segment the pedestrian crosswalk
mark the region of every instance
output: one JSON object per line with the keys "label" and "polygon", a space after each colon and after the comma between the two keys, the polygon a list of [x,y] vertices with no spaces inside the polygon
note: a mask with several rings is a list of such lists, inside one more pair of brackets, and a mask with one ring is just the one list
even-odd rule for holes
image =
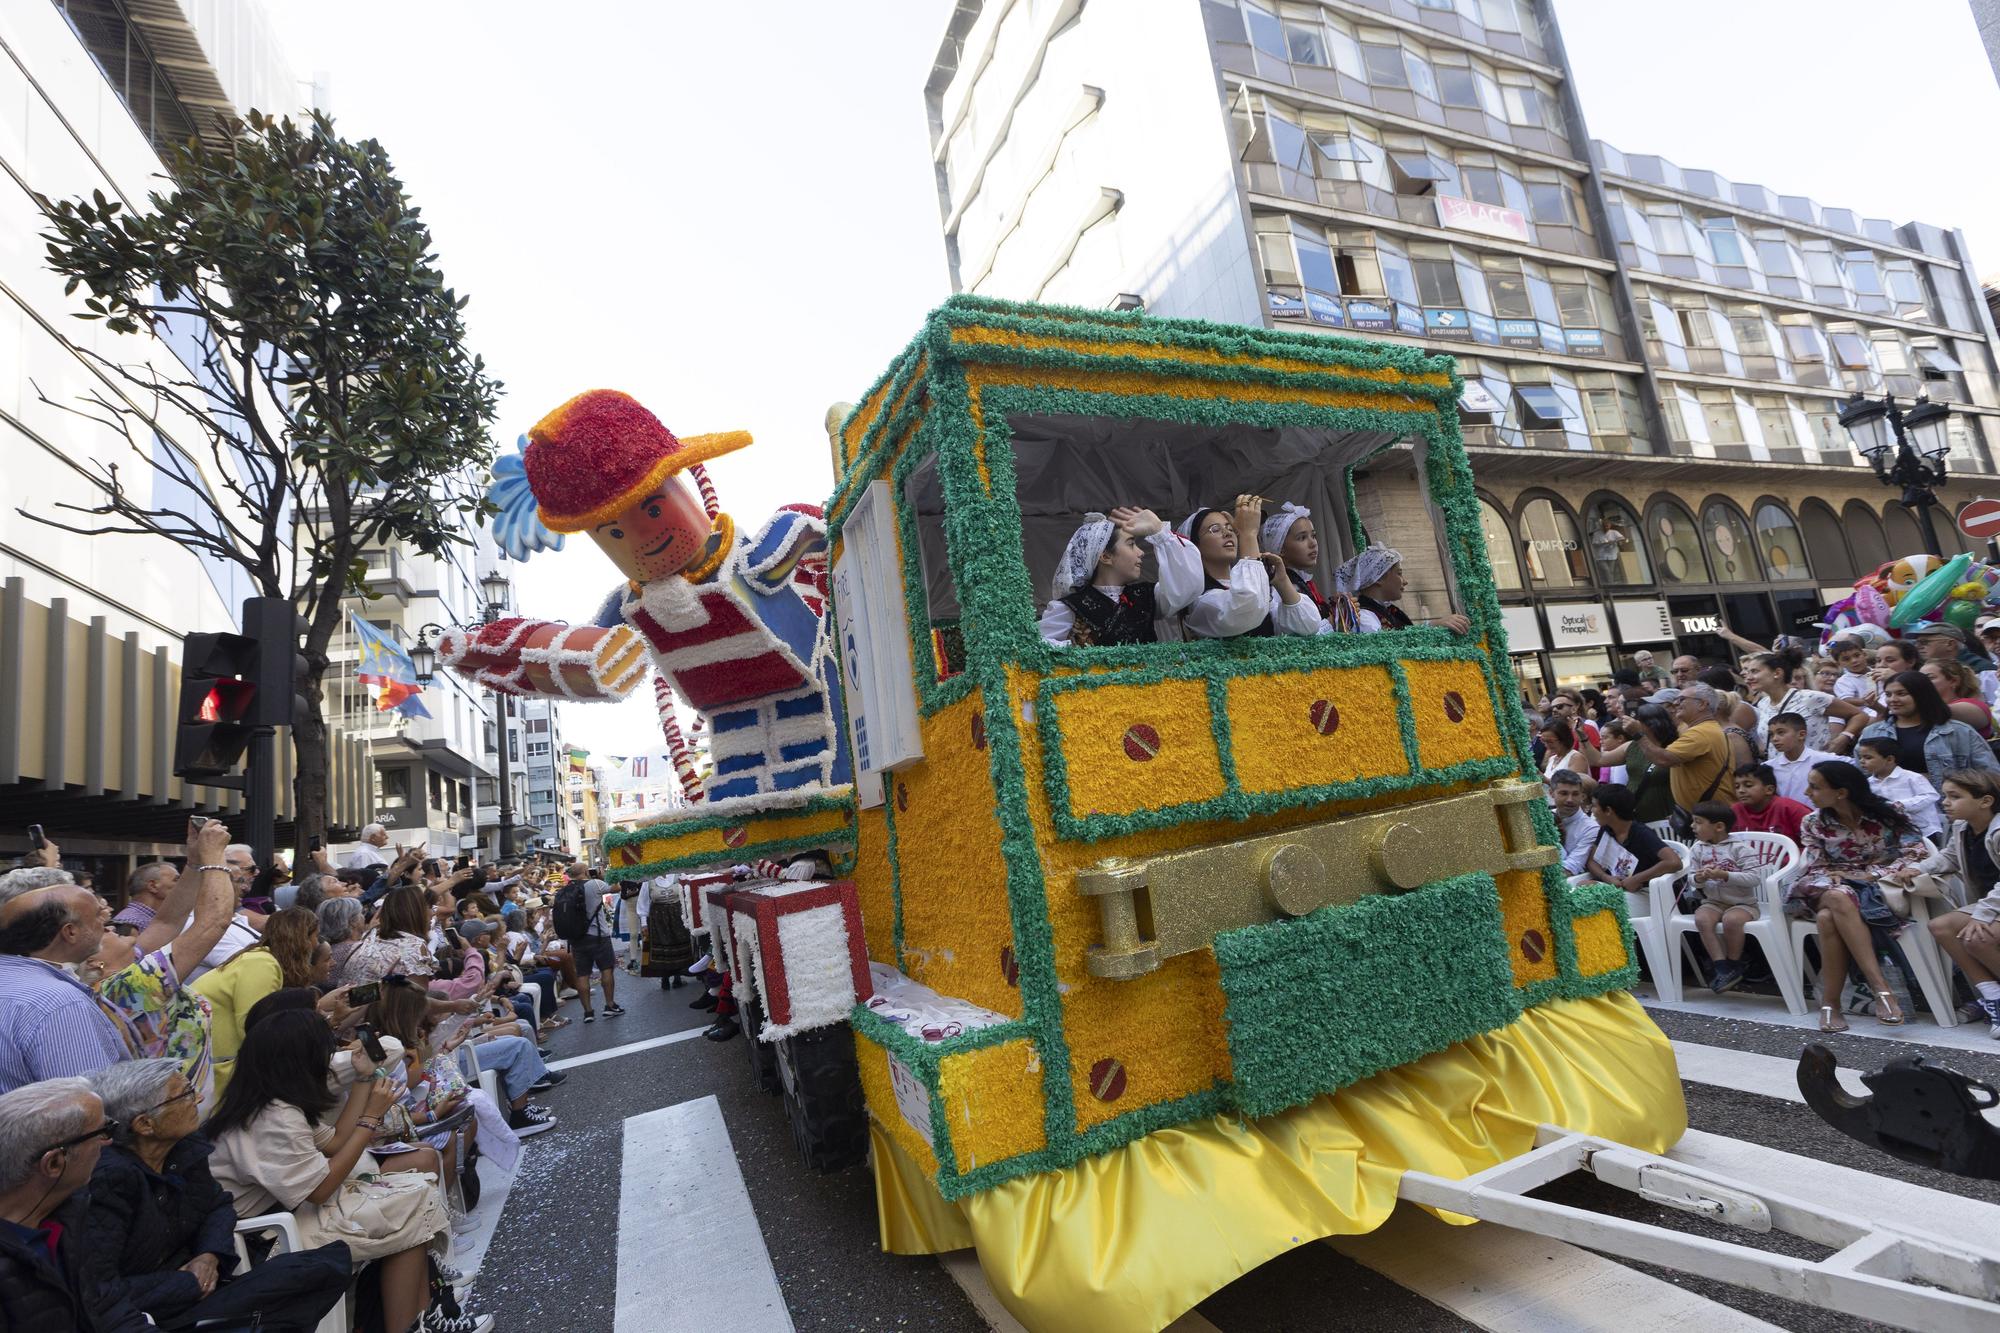
{"label": "pedestrian crosswalk", "polygon": [[[876,1326],[877,1320],[847,1322],[806,1306],[789,1308],[764,1237],[787,1234],[784,1199],[752,1199],[715,1096],[704,1096],[623,1121],[624,1171],[619,1209],[617,1333],[641,1333],[702,1326],[724,1310],[733,1333],[793,1333],[794,1329]],[[1338,1237],[1304,1248],[1332,1263],[1358,1265],[1393,1284],[1374,1299],[1407,1302],[1405,1311],[1373,1311],[1393,1323],[1407,1317],[1413,1326],[1478,1328],[1496,1333],[1628,1333],[1698,1327],[1709,1333],[1805,1327],[1783,1302],[1738,1302],[1717,1286],[1672,1280],[1579,1247],[1490,1225],[1450,1226],[1406,1203],[1381,1230],[1366,1236]],[[2000,1205],[1708,1131],[1697,1123],[1668,1157],[1746,1185],[1837,1203],[1842,1209],[1915,1230],[1968,1237],[2000,1237]],[[1674,1041],[1682,1076],[1695,1089],[1727,1090],[1794,1107],[1802,1101],[1792,1059],[1689,1041]],[[995,1295],[972,1251],[937,1260],[963,1297],[965,1326],[1014,1333],[1023,1329]],[[1224,1302],[1212,1302],[1170,1324],[1170,1333],[1235,1333]],[[1323,1315],[1286,1316],[1284,1328],[1349,1328],[1354,1311],[1329,1307]],[[880,1327],[898,1326],[895,1291],[883,1291]],[[603,1060],[659,1046],[651,1041],[599,1054]],[[1854,1070],[1841,1071],[1850,1092],[1865,1091]],[[1838,1326],[1836,1314],[1810,1323],[1813,1328]]]}

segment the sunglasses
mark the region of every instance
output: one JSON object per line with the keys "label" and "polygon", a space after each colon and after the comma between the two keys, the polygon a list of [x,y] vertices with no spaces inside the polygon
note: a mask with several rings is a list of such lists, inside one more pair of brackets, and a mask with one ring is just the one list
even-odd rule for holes
{"label": "sunglasses", "polygon": [[36,1155],[37,1159],[51,1152],[62,1151],[99,1139],[110,1141],[123,1127],[118,1120],[107,1117],[98,1128],[82,1133],[42,1149]]}

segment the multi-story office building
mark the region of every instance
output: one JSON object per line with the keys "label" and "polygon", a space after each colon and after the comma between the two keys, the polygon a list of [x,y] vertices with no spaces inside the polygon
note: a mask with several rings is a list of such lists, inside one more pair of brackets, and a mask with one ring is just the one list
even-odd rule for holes
{"label": "multi-story office building", "polygon": [[[1719,623],[1760,641],[1792,627],[1881,561],[1922,549],[1916,523],[1863,464],[1835,419],[1841,399],[1857,391],[1949,402],[1950,503],[1972,499],[2000,444],[1995,335],[1961,234],[1925,223],[1896,224],[1590,141],[1548,0],[970,0],[957,6],[926,91],[954,287],[982,294],[1376,338],[1454,354],[1467,383],[1460,411],[1480,490],[1483,520],[1524,687],[1598,678],[1639,648],[1725,657]],[[1410,608],[1441,612],[1450,600],[1409,449],[1391,450],[1371,464],[1357,497],[1370,534],[1405,550]]]}
{"label": "multi-story office building", "polygon": [[[206,439],[192,421],[158,405],[158,431],[136,442],[74,410],[88,395],[130,392],[101,362],[153,366],[166,380],[199,380],[207,371],[182,338],[119,334],[73,317],[82,303],[46,265],[35,193],[61,199],[99,193],[138,209],[161,183],[168,146],[206,135],[250,109],[298,113],[313,99],[289,71],[262,7],[253,0],[221,5],[164,0],[140,7],[103,0],[22,0],[0,7],[0,262],[0,468],[9,481],[0,527],[0,857],[18,852],[24,822],[43,821],[74,864],[113,892],[134,857],[178,849],[191,811],[234,816],[242,810],[240,793],[184,785],[171,777],[172,710],[184,634],[235,629],[242,599],[255,591],[241,567],[156,537],[79,535],[36,522],[19,509],[88,529],[96,522],[65,505],[89,507],[102,497],[90,479],[115,466],[126,490],[160,507],[201,515],[209,497],[229,495]],[[358,742],[334,738],[330,816],[349,829],[366,819],[366,761]],[[291,805],[289,749],[280,746],[279,815],[283,832]]]}
{"label": "multi-story office building", "polygon": [[515,710],[520,715],[526,774],[527,807],[525,819],[517,812],[517,822],[532,826],[543,847],[576,855],[583,854],[583,837],[578,813],[572,809],[570,790],[570,748],[562,740],[559,705],[549,699],[525,698],[514,701]]}

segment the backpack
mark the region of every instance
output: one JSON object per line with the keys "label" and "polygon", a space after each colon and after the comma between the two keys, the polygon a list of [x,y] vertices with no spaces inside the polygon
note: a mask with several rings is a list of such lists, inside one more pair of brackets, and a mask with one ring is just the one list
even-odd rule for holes
{"label": "backpack", "polygon": [[585,937],[589,931],[590,914],[586,906],[583,882],[574,880],[563,886],[556,895],[553,906],[552,920],[557,935],[564,940],[575,940]]}

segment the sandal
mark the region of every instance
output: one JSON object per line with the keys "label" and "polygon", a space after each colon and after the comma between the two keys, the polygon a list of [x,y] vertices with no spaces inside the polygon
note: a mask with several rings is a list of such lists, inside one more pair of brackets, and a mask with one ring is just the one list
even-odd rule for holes
{"label": "sandal", "polygon": [[553,1031],[569,1026],[573,1020],[563,1017],[559,1017],[544,1021],[542,1025],[543,1031]]}
{"label": "sandal", "polygon": [[1878,1023],[1887,1026],[1896,1026],[1905,1023],[1905,1016],[1901,1010],[1893,993],[1889,991],[1876,991],[1876,1002],[1872,1007],[1873,1015]]}
{"label": "sandal", "polygon": [[1819,1011],[1819,1030],[1823,1033],[1836,1033],[1848,1031],[1849,1025],[1833,1006],[1822,1006]]}

